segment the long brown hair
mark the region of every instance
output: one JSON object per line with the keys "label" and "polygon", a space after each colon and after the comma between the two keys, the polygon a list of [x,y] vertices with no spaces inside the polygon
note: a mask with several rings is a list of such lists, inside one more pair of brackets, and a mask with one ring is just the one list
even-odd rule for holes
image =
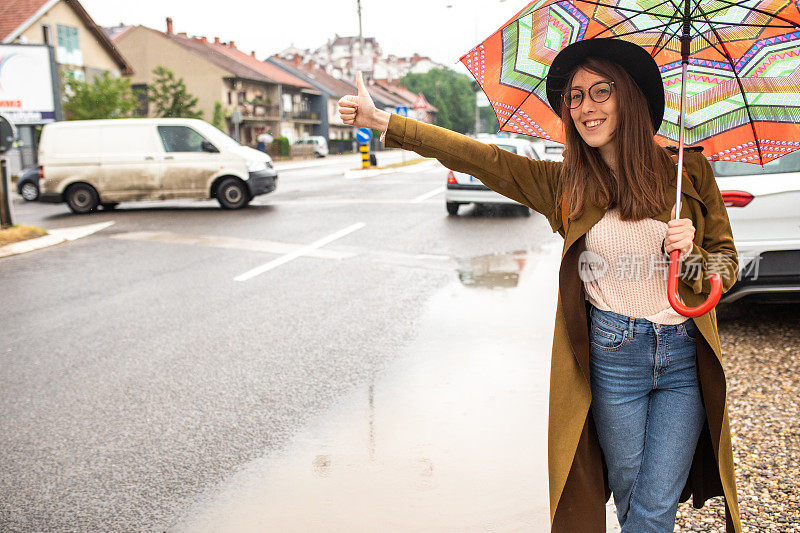
{"label": "long brown hair", "polygon": [[639,220],[653,217],[669,205],[667,186],[675,176],[675,167],[667,151],[655,142],[653,126],[645,97],[628,73],[616,63],[601,58],[589,58],[573,71],[566,86],[568,91],[576,71],[583,68],[613,81],[618,104],[618,124],[612,138],[616,141],[616,161],[618,173],[614,172],[604,161],[598,149],[589,146],[581,137],[572,119],[568,105],[562,105],[562,119],[566,135],[566,147],[562,169],[563,190],[559,193],[565,195],[570,219],[576,219],[583,213],[585,200],[604,209],[618,206],[622,220]]}

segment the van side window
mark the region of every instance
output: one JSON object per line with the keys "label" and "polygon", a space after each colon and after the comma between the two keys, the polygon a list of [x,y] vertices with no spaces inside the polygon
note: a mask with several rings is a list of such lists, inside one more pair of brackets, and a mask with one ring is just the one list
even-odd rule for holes
{"label": "van side window", "polygon": [[166,152],[202,152],[202,143],[205,139],[203,136],[191,128],[186,126],[158,126],[157,128]]}

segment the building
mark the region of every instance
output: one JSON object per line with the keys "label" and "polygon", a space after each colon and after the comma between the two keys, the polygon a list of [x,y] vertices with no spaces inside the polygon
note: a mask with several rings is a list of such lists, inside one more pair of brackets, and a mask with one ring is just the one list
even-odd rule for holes
{"label": "building", "polygon": [[[89,81],[106,71],[114,77],[133,75],[133,69],[120,52],[77,0],[0,0],[0,41],[4,44],[44,44],[52,47],[58,75]],[[36,135],[35,130],[47,122],[60,119],[60,102],[63,97],[63,88],[59,88],[56,105],[56,116],[30,120],[18,123],[20,140],[20,157],[9,157],[15,167],[20,161],[22,167],[34,166],[36,159]],[[12,168],[12,172],[19,169]]]}
{"label": "building", "polygon": [[[183,78],[189,92],[198,98],[198,106],[207,122],[212,122],[215,106],[219,105],[225,117],[224,129],[244,144],[254,146],[259,132],[266,129],[274,136],[283,135],[291,141],[310,135],[321,126],[322,118],[314,110],[323,94],[306,81],[276,66],[257,59],[254,52],[247,53],[237,48],[234,41],[222,42],[219,37],[191,36],[184,32],[174,33],[172,18],[166,18],[166,32],[142,26],[106,28],[115,45],[125,54],[137,73],[132,77],[133,86],[147,91],[154,81],[153,69],[161,64],[173,71],[177,77]],[[141,111],[148,116],[153,116],[153,110],[148,107]]]}
{"label": "building", "polygon": [[292,61],[294,57],[299,55],[303,63],[312,61],[334,77],[345,79],[354,79],[358,71],[362,71],[367,78],[384,79],[395,81],[410,73],[425,73],[434,68],[447,68],[427,57],[416,54],[410,57],[401,57],[391,54],[384,57],[380,46],[374,37],[364,37],[362,50],[361,38],[354,36],[341,36],[337,35],[314,51],[299,49],[293,45],[277,54],[280,58]]}
{"label": "building", "polygon": [[357,93],[357,88],[351,83],[334,77],[313,62],[302,63],[300,56],[296,55],[292,61],[282,59],[276,55],[267,59],[268,62],[304,79],[321,92],[323,96],[316,110],[322,121],[318,130],[314,131],[313,135],[320,135],[327,138],[332,152],[352,149],[351,144],[354,137],[354,128],[343,123],[338,112],[338,100],[344,96]]}

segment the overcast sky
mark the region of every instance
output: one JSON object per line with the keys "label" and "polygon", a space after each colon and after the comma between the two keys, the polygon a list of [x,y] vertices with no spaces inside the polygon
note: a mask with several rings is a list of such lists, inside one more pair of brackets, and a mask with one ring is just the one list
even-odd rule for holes
{"label": "overcast sky", "polygon": [[[293,44],[300,48],[316,49],[335,35],[358,35],[357,0],[225,0],[208,4],[197,0],[135,0],[123,3],[105,0],[81,0],[82,5],[99,25],[106,26],[139,24],[165,31],[165,17],[173,17],[174,31],[212,38],[217,36],[224,41],[234,40],[237,47],[247,52],[255,50],[260,60]],[[394,2],[383,0],[361,0],[364,37],[376,37],[384,53],[406,56],[418,52],[454,69],[460,56],[495,31],[526,4],[529,0],[405,0]]]}

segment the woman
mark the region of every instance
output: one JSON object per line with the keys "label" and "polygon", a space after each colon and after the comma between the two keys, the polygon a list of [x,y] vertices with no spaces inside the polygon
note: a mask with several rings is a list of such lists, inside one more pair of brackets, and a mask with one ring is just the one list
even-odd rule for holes
{"label": "woman", "polygon": [[549,477],[552,532],[605,532],[605,502],[613,492],[623,533],[673,532],[678,503],[692,497],[698,508],[711,496],[725,496],[727,532],[740,531],[723,371],[714,310],[693,320],[677,314],[667,302],[664,251],[680,250],[685,263],[699,268],[684,269],[679,289],[683,302],[696,307],[709,291],[708,272],[719,272],[725,292],[735,283],[737,260],[726,210],[707,160],[697,151],[686,152],[681,217],[670,220],[676,168],[669,153],[653,141],[664,114],[664,89],[655,61],[642,48],[622,40],[594,39],[569,45],[554,58],[547,80],[547,100],[565,125],[566,147],[563,163],[532,161],[452,132],[375,109],[359,75],[359,95],[341,98],[338,109],[345,123],[382,130],[388,147],[401,147],[441,161],[448,168],[473,174],[489,187],[545,215],[554,230],[564,236],[551,370],[549,433]]}

